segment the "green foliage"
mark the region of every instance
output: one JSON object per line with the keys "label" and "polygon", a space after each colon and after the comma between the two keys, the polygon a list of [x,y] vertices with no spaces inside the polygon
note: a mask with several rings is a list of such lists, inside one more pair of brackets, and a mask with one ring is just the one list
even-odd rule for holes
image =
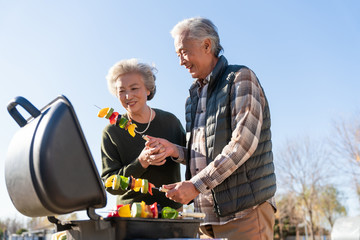
{"label": "green foliage", "polygon": [[16,233],[17,235],[21,235],[23,233],[28,231],[28,230],[24,228],[21,228],[17,230]]}
{"label": "green foliage", "polygon": [[346,208],[341,204],[341,193],[332,185],[327,185],[321,189],[319,196],[319,209],[321,213],[329,223],[331,227],[333,226],[334,222],[338,217],[342,216],[346,216],[347,214]]}

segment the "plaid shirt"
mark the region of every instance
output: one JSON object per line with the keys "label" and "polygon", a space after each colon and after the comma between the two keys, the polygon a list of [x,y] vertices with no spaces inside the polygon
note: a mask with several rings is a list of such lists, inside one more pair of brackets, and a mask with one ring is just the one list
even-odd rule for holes
{"label": "plaid shirt", "polygon": [[[255,74],[250,69],[242,68],[236,74],[231,91],[231,107],[232,119],[231,123],[232,131],[232,136],[231,141],[227,144],[219,155],[208,165],[206,161],[205,127],[206,123],[206,100],[209,77],[202,81],[196,80],[200,87],[198,91],[199,100],[192,133],[190,170],[192,176],[191,181],[200,193],[194,200],[195,211],[206,213],[206,217],[202,225],[211,224],[215,225],[224,224],[232,220],[244,217],[249,213],[254,210],[257,206],[252,207],[226,217],[218,217],[214,211],[214,201],[210,190],[225,180],[253,154],[257,147],[260,135],[263,118],[262,114],[265,103],[265,99],[264,94]],[[184,163],[186,149],[178,146],[180,154],[178,161]],[[275,208],[275,202],[273,197],[267,201]],[[256,129],[256,131],[249,131],[249,129]]]}

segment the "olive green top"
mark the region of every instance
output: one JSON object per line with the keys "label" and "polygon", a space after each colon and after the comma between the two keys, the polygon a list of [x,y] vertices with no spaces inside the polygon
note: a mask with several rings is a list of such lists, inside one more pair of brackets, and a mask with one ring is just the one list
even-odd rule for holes
{"label": "olive green top", "polygon": [[[139,156],[145,145],[145,141],[140,134],[136,134],[134,138],[125,130],[116,125],[108,124],[103,131],[102,138],[101,152],[102,160],[102,180],[104,181],[110,176],[114,174],[122,175],[127,177],[131,176],[138,178],[146,179],[157,187],[161,187],[161,185],[173,183],[181,181],[180,168],[179,164],[168,158],[165,164],[160,166],[156,166],[150,165],[147,169],[143,168],[138,159]],[[156,114],[148,129],[144,134],[151,136],[164,138],[173,143],[183,146],[185,145],[185,132],[180,122],[175,115],[165,111],[157,109],[153,109]],[[117,204],[128,204],[134,202],[139,202],[143,201],[148,205],[157,202],[162,207],[168,206],[177,209],[183,206],[165,197],[165,193],[153,189],[153,197],[149,193],[145,194],[131,190],[125,192],[122,189],[114,190],[110,187],[105,190],[114,195],[118,195]],[[147,125],[133,121],[137,126],[137,131],[141,132],[146,129]]]}

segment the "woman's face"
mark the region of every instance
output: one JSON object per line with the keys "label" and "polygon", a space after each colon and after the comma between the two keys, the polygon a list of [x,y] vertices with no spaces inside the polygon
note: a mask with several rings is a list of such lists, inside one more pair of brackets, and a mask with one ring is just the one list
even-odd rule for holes
{"label": "woman's face", "polygon": [[132,115],[136,115],[140,114],[147,109],[146,106],[147,96],[151,93],[145,86],[142,75],[138,73],[128,73],[120,76],[116,81],[115,85],[117,92],[117,96],[121,103],[124,108]]}

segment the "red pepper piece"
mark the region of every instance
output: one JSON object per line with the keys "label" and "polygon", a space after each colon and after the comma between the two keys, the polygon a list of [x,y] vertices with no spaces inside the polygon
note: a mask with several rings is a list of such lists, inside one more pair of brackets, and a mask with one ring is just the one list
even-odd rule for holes
{"label": "red pepper piece", "polygon": [[158,218],[158,211],[157,202],[153,203],[150,207],[150,209],[153,214],[153,218]]}
{"label": "red pepper piece", "polygon": [[117,120],[119,113],[117,112],[113,112],[111,116],[109,118],[110,124],[115,124]]}
{"label": "red pepper piece", "polygon": [[153,187],[155,187],[155,185],[149,182],[148,185],[149,183],[148,189],[148,193],[151,195],[153,195],[152,190]]}
{"label": "red pepper piece", "polygon": [[120,207],[125,206],[122,204],[118,205],[116,205],[116,209],[115,209],[108,213],[107,217],[119,217],[118,211]]}

